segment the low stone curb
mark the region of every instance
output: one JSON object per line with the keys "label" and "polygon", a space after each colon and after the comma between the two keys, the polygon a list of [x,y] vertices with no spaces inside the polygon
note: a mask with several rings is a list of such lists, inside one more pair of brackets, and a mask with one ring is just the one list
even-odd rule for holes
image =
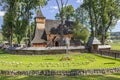
{"label": "low stone curb", "polygon": [[120,72],[120,68],[112,68],[108,69],[100,69],[86,70],[76,70],[78,69],[69,71],[61,70],[63,71],[51,70],[38,70],[24,71],[11,71],[13,70],[9,71],[5,70],[0,70],[0,74],[3,75],[24,75],[28,76],[43,75],[49,75],[47,76],[54,75],[58,75],[69,76],[84,75],[98,75],[102,74],[115,73],[119,73]]}

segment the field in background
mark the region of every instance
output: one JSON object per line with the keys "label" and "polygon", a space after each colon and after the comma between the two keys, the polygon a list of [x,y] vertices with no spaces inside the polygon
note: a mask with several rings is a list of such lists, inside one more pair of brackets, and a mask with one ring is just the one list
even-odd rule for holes
{"label": "field in background", "polygon": [[112,48],[112,50],[120,50],[120,41],[114,41],[111,43],[110,44]]}

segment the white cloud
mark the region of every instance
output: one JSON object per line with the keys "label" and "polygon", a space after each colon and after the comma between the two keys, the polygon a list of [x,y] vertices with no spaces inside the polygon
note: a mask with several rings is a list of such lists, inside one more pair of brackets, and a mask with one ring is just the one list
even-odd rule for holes
{"label": "white cloud", "polygon": [[82,1],[80,0],[76,0],[76,3],[80,3]]}
{"label": "white cloud", "polygon": [[54,9],[58,10],[58,7],[57,6],[53,6]]}
{"label": "white cloud", "polygon": [[58,11],[58,7],[56,6],[51,6],[48,8],[49,12],[53,13],[57,11]]}
{"label": "white cloud", "polygon": [[0,16],[4,16],[5,14],[5,12],[4,11],[0,11]]}
{"label": "white cloud", "polygon": [[117,23],[112,31],[113,32],[120,32],[120,20],[118,20]]}
{"label": "white cloud", "polygon": [[117,23],[120,23],[120,20],[118,20]]}
{"label": "white cloud", "polygon": [[52,6],[49,8],[53,9],[58,10],[58,6]]}
{"label": "white cloud", "polygon": [[120,27],[120,20],[118,20],[116,26],[119,27]]}
{"label": "white cloud", "polygon": [[76,3],[82,3],[84,1],[82,0],[76,0]]}

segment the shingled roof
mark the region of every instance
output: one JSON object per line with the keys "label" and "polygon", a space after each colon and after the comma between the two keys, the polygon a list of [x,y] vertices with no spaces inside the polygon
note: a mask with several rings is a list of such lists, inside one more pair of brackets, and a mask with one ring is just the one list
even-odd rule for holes
{"label": "shingled roof", "polygon": [[[47,34],[60,34],[60,26],[61,28],[60,23],[62,23],[58,20],[48,20],[47,18],[45,25],[45,29]],[[62,27],[63,31],[64,34],[72,33],[73,26],[72,28],[72,26],[73,22],[71,21],[65,21],[65,24],[63,28]]]}
{"label": "shingled roof", "polygon": [[88,46],[94,45],[97,44],[101,44],[101,42],[95,37],[90,37],[88,41]]}
{"label": "shingled roof", "polygon": [[45,30],[39,30],[37,29],[35,33],[35,36],[33,40],[32,39],[32,43],[45,43],[47,41],[47,37],[46,32]]}
{"label": "shingled roof", "polygon": [[40,18],[45,18],[42,13],[40,8],[37,12],[37,16],[35,17]]}

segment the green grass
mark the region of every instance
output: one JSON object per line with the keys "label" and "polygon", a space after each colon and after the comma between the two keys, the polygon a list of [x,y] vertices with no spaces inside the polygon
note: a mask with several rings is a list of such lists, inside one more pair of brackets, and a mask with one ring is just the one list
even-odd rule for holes
{"label": "green grass", "polygon": [[112,48],[112,50],[120,50],[120,41],[118,41],[116,42],[110,43],[110,44]]}
{"label": "green grass", "polygon": [[61,61],[59,60],[63,57],[67,57],[66,56],[65,54],[49,55],[31,55],[33,56],[29,55],[19,55],[5,54],[5,52],[0,51],[0,70],[49,70],[47,69],[52,70],[64,70],[81,69],[94,69],[109,68],[120,67],[120,60],[117,60],[112,58],[106,57],[102,57],[94,54],[80,53],[76,53],[70,54],[71,60],[69,61]]}
{"label": "green grass", "polygon": [[1,75],[0,78],[0,80],[120,80],[120,75],[118,72],[117,74],[113,74],[101,75],[93,75],[79,76],[5,76]]}

